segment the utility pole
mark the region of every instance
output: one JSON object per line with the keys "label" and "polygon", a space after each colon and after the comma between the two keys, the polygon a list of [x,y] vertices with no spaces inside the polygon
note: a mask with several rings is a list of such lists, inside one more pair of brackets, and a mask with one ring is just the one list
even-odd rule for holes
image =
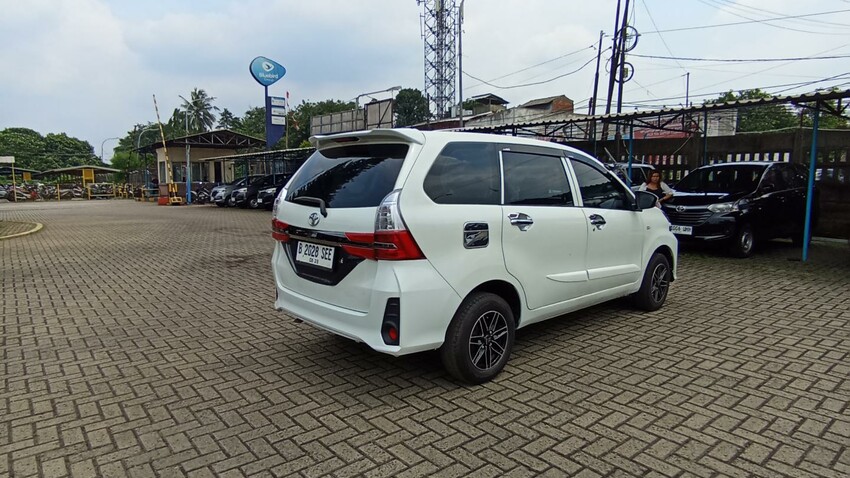
{"label": "utility pole", "polygon": [[615,33],[613,36],[612,52],[610,69],[609,73],[608,90],[605,114],[610,114],[613,94],[617,63],[619,60],[619,44],[620,32],[618,30],[620,16],[621,0],[618,0],[616,9],[614,29]]}
{"label": "utility pole", "polygon": [[689,79],[690,73],[686,71],[686,97],[685,106],[686,108],[690,106],[689,103]]}
{"label": "utility pole", "polygon": [[625,7],[622,18],[622,25],[621,25],[619,38],[620,46],[618,50],[619,60],[618,65],[619,71],[617,105],[617,113],[622,112],[622,105],[623,85],[626,80],[625,77],[625,71],[626,31],[628,24],[628,17],[630,0],[626,0]]}
{"label": "utility pole", "polygon": [[462,80],[463,76],[462,61],[462,40],[463,30],[462,28],[464,12],[464,4],[465,0],[461,0],[458,15],[458,82],[459,104],[459,128],[463,128],[463,117],[464,113],[463,106],[463,95]]}
{"label": "utility pole", "polygon": [[602,42],[604,35],[604,31],[600,30],[597,52],[596,70],[594,78],[594,82],[593,93],[591,101],[589,105],[589,115],[596,115],[596,105],[598,98],[599,71],[601,60],[602,46]]}

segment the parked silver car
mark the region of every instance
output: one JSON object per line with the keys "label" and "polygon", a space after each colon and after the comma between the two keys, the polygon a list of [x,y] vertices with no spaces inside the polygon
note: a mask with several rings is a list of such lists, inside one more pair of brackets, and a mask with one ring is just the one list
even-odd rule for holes
{"label": "parked silver car", "polygon": [[250,175],[252,176],[247,176],[233,182],[214,187],[210,193],[212,203],[213,202],[220,207],[232,206],[233,205],[228,203],[233,191],[246,186],[257,179],[263,177],[262,175]]}

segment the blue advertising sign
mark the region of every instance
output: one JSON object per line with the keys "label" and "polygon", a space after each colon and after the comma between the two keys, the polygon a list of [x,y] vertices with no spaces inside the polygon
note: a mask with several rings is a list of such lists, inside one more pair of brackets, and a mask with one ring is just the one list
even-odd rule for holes
{"label": "blue advertising sign", "polygon": [[265,87],[267,87],[273,84],[282,78],[286,74],[286,69],[278,63],[265,57],[259,56],[252,60],[250,64],[250,72],[256,81]]}

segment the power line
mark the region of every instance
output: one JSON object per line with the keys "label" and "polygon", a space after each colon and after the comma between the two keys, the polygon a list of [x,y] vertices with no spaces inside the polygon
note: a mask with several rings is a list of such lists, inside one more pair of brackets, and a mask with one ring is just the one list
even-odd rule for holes
{"label": "power line", "polygon": [[751,63],[768,62],[788,62],[795,61],[824,60],[850,58],[850,54],[844,55],[817,56],[805,57],[771,58],[732,59],[702,58],[686,57],[664,56],[652,55],[632,54],[632,56],[643,58],[647,58],[667,60],[684,61],[694,61],[701,62],[706,61],[726,63],[740,63],[747,62]]}
{"label": "power line", "polygon": [[[660,31],[645,1],[646,0],[640,0],[649,17],[652,24],[656,29],[656,31]],[[674,55],[672,51],[663,36],[659,32],[659,37],[662,43],[672,58]],[[683,71],[687,71],[677,59],[676,63]]]}
{"label": "power line", "polygon": [[732,26],[756,23],[767,23],[782,20],[789,19],[806,18],[810,17],[850,12],[850,9],[844,9],[842,10],[838,10],[808,14],[794,15],[789,15],[760,20],[753,20],[716,24],[685,27],[671,29],[642,32],[642,34],[656,34],[695,30],[702,29],[714,28]]}
{"label": "power line", "polygon": [[[755,89],[766,90],[775,88],[792,87],[777,92],[787,91],[789,89],[797,88],[821,82],[839,79],[844,79],[850,75],[850,72],[846,72],[841,74],[815,81],[805,82],[789,83],[774,85],[761,86],[747,89]],[[707,93],[688,95],[691,97],[703,97],[718,96],[726,93],[731,90],[727,90],[725,91],[718,91]],[[663,98],[649,99],[650,102],[670,100],[678,100],[685,99],[685,96],[672,96]],[[640,103],[643,106],[658,106],[654,105],[645,103]],[[631,105],[637,105],[638,103],[628,103]],[[660,106],[664,106],[662,103]]]}
{"label": "power line", "polygon": [[[491,79],[488,81],[496,81],[534,68],[559,60],[582,52],[588,49],[595,49],[595,45],[590,45],[590,46],[581,48],[579,49],[539,63],[508,73],[496,78]],[[472,89],[487,83],[482,83],[470,86],[466,88]]]}
{"label": "power line", "polygon": [[[730,8],[740,10],[749,10],[753,12],[768,13],[766,14],[773,15],[783,16],[787,14],[749,5],[735,3],[731,0],[709,0],[715,3],[719,3]],[[815,26],[811,24],[816,24],[820,26],[825,25],[833,25],[841,27],[850,27],[850,24],[832,22],[820,20],[818,21],[805,18],[800,21],[803,22],[808,22],[808,26]]]}
{"label": "power line", "polygon": [[[767,22],[768,18],[760,21],[767,26],[779,29],[812,34],[831,35],[846,35],[846,33],[821,32],[799,29],[786,26],[777,25]],[[719,9],[724,12],[739,18],[743,18],[747,20],[756,21],[760,20],[753,18],[724,9],[722,5],[719,7],[714,3],[708,3],[713,0],[697,0],[705,5]]]}
{"label": "power line", "polygon": [[464,71],[462,73],[471,78],[494,88],[501,89],[511,89],[538,85],[548,83],[555,80],[571,75],[580,71],[592,62],[596,60],[594,56],[577,69],[543,81],[529,83],[516,85],[504,86],[499,86],[474,76]]}
{"label": "power line", "polygon": [[[787,61],[789,62],[784,62],[737,77],[708,85],[702,88],[697,89],[696,91],[701,91],[723,84],[760,74],[761,73],[777,69],[793,63],[793,61]],[[809,56],[817,56],[832,52],[848,46],[848,44],[840,45],[840,46],[819,51],[813,53]]]}

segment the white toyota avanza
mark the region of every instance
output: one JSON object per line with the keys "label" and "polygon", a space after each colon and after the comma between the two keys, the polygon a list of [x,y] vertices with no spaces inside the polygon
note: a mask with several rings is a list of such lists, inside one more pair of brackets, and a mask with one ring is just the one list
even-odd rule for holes
{"label": "white toyota avanza", "polygon": [[677,242],[652,194],[633,192],[602,164],[581,151],[558,144],[513,137],[455,132],[426,132],[409,129],[379,129],[311,138],[317,149],[276,198],[272,224],[275,246],[272,262],[277,291],[276,308],[307,323],[366,344],[377,351],[395,355],[438,349],[448,373],[461,380],[477,384],[497,376],[509,358],[517,328],[624,296],[631,296],[638,307],[654,311],[662,306],[676,272]]}

